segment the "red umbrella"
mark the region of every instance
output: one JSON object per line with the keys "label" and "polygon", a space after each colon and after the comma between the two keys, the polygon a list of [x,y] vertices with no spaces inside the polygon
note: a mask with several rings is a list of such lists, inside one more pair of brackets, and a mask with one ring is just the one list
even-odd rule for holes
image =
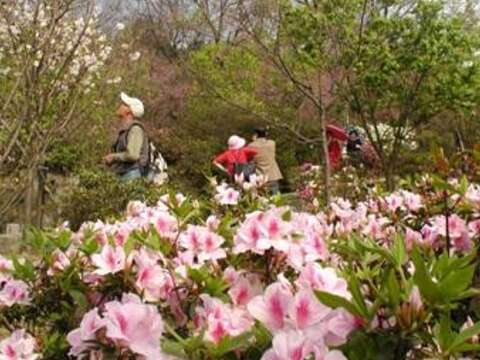
{"label": "red umbrella", "polygon": [[348,139],[347,133],[346,132],[343,128],[330,124],[328,125],[327,126],[327,136],[328,136],[341,141],[347,141]]}

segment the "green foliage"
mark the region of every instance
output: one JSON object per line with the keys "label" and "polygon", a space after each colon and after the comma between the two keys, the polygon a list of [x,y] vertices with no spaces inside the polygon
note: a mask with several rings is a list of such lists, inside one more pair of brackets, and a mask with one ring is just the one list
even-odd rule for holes
{"label": "green foliage", "polygon": [[149,203],[155,203],[164,189],[153,185],[141,179],[127,183],[122,183],[112,174],[105,171],[92,171],[86,170],[79,173],[77,185],[70,189],[63,196],[61,202],[61,206],[58,210],[61,218],[69,220],[72,228],[76,230],[83,222],[90,221],[96,221],[97,219],[118,217],[125,209],[128,203],[133,200],[139,200]]}

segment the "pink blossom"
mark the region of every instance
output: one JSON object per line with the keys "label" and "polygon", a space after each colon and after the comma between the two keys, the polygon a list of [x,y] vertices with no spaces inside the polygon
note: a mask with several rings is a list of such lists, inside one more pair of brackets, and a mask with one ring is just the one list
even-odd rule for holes
{"label": "pink blossom", "polygon": [[130,234],[130,232],[125,226],[116,230],[113,237],[114,242],[116,246],[124,246],[127,241]]}
{"label": "pink blossom", "polygon": [[406,249],[410,251],[413,247],[414,244],[423,244],[423,239],[422,234],[418,232],[411,229],[412,228],[407,227],[406,230],[405,239],[405,243]]}
{"label": "pink blossom", "polygon": [[226,251],[220,247],[225,242],[224,238],[212,232],[207,227],[199,226],[189,225],[186,231],[180,235],[179,240],[180,246],[197,257],[200,264],[201,264],[207,261],[213,261],[227,257],[226,256]]}
{"label": "pink blossom", "polygon": [[40,359],[40,355],[35,353],[36,342],[34,338],[25,332],[25,330],[16,330],[9,337],[5,339],[0,342],[0,360],[31,360]]}
{"label": "pink blossom", "polygon": [[416,286],[415,285],[412,289],[411,294],[410,292],[409,302],[416,311],[420,311],[423,306],[423,304],[420,293],[419,288]]}
{"label": "pink blossom", "polygon": [[465,197],[468,202],[476,208],[480,208],[480,186],[476,184],[471,184],[468,188]]}
{"label": "pink blossom", "polygon": [[154,216],[152,220],[155,228],[160,237],[173,240],[177,237],[178,231],[178,223],[177,219],[168,213],[164,211],[158,211]]}
{"label": "pink blossom", "polygon": [[289,315],[296,329],[302,330],[317,324],[331,312],[331,309],[321,304],[310,290],[300,290],[295,296],[294,300],[290,303],[289,310]]}
{"label": "pink blossom", "polygon": [[[455,249],[459,251],[469,251],[473,248],[473,244],[468,233],[468,229],[465,221],[455,214],[451,214],[448,219],[448,234],[452,240],[452,244]],[[437,216],[432,219],[433,225],[440,236],[446,237],[447,233],[447,224],[445,216]]]}
{"label": "pink blossom", "polygon": [[94,308],[85,314],[80,324],[80,327],[70,332],[67,336],[67,340],[72,347],[70,351],[70,355],[77,356],[89,349],[92,344],[88,343],[96,339],[96,332],[100,329],[105,326],[105,322],[101,319],[98,313],[98,309]]}
{"label": "pink blossom", "polygon": [[222,185],[216,187],[216,191],[217,193],[215,196],[215,200],[221,205],[237,205],[240,198],[240,192],[239,192],[232,188],[227,185],[228,184],[223,183]]}
{"label": "pink blossom", "polygon": [[323,268],[317,263],[310,263],[305,266],[297,280],[297,286],[305,288],[310,288],[327,292],[350,299],[351,297],[346,280],[338,276],[333,268]]}
{"label": "pink blossom", "polygon": [[55,273],[61,272],[65,270],[65,269],[71,265],[70,261],[66,254],[59,249],[57,249],[52,253],[53,262],[51,267],[48,271],[48,275],[52,275]]}
{"label": "pink blossom", "polygon": [[257,296],[252,299],[247,306],[248,310],[253,317],[260,321],[270,330],[274,332],[284,329],[286,325],[285,318],[288,312],[290,305],[293,300],[293,296],[289,289],[277,282],[272,284],[266,288],[264,295]]}
{"label": "pink blossom", "polygon": [[0,255],[0,272],[8,272],[14,270],[13,262],[10,260]]}
{"label": "pink blossom", "polygon": [[235,235],[234,240],[235,245],[233,251],[236,254],[243,253],[249,251],[259,254],[263,254],[265,251],[271,247],[270,241],[263,236],[263,234],[260,221],[259,221],[253,217],[249,217],[242,225]]}
{"label": "pink blossom", "polygon": [[274,337],[272,344],[272,349],[269,350],[263,355],[261,360],[304,360],[312,351],[305,337],[301,332],[291,330],[289,331],[281,332]]}
{"label": "pink blossom", "polygon": [[415,212],[419,210],[423,207],[423,203],[422,198],[420,195],[407,191],[402,191],[401,193],[403,197],[404,201],[404,204],[409,211],[411,211]]}
{"label": "pink blossom", "polygon": [[20,280],[16,280],[10,279],[5,284],[0,292],[0,304],[9,307],[15,304],[19,304],[24,305],[30,303],[29,290],[28,285],[24,282]]}
{"label": "pink blossom", "polygon": [[135,284],[136,288],[142,293],[146,301],[151,301],[153,302],[161,300],[166,300],[169,294],[174,289],[174,284],[170,274],[167,270],[158,265],[155,258],[152,258],[149,253],[142,249],[142,250],[135,255],[135,262],[138,268],[136,281]]}
{"label": "pink blossom", "polygon": [[251,299],[255,296],[262,294],[262,287],[259,279],[257,275],[253,274],[246,274],[239,277],[239,279],[234,282],[228,293],[231,298],[233,303],[238,306],[246,306]]}
{"label": "pink blossom", "polygon": [[117,343],[118,346],[127,347],[136,354],[142,355],[148,360],[160,360],[165,358],[161,351],[160,345],[160,341],[163,331],[163,321],[156,307],[152,305],[143,304],[138,296],[131,294],[123,295],[122,302],[114,301],[105,304],[105,312],[104,316],[106,325],[106,336]]}
{"label": "pink blossom", "polygon": [[206,326],[205,340],[216,343],[226,336],[237,336],[249,330],[254,324],[253,320],[246,310],[240,308],[236,308],[222,302],[219,299],[210,297],[209,295],[204,294],[200,296],[203,303],[203,307],[197,307],[194,322],[198,329]]}
{"label": "pink blossom", "polygon": [[325,344],[330,347],[336,347],[344,344],[347,340],[349,334],[353,331],[358,328],[359,325],[355,319],[353,315],[342,309],[338,309],[330,312],[329,318],[326,322]]}
{"label": "pink blossom", "polygon": [[393,193],[385,198],[384,200],[387,210],[393,213],[402,208],[403,207],[404,199],[399,195],[395,193]]}
{"label": "pink blossom", "polygon": [[98,268],[94,272],[94,274],[101,275],[114,274],[120,271],[124,270],[126,262],[126,256],[123,248],[118,246],[114,248],[110,245],[105,245],[102,249],[101,254],[93,254],[91,257],[92,263]]}
{"label": "pink blossom", "polygon": [[383,239],[385,236],[384,227],[387,222],[388,224],[388,219],[384,218],[378,218],[374,215],[370,215],[368,218],[368,223],[364,228],[362,232],[366,235],[371,237],[372,239],[377,240]]}
{"label": "pink blossom", "polygon": [[220,220],[215,216],[214,215],[210,215],[207,219],[206,221],[206,225],[210,231],[215,232],[220,224]]}

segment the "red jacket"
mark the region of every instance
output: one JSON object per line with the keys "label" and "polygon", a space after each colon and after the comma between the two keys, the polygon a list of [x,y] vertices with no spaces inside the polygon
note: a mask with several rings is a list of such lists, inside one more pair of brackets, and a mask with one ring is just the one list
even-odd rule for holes
{"label": "red jacket", "polygon": [[257,153],[257,151],[251,148],[247,147],[242,148],[237,150],[233,150],[229,149],[225,151],[219,155],[214,159],[214,162],[224,165],[227,169],[228,173],[232,176],[234,175],[234,164],[237,163],[245,164],[252,161]]}

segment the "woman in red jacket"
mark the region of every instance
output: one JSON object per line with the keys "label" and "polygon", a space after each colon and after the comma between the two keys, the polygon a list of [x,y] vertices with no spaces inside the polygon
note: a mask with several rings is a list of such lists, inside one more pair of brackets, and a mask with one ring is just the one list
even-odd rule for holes
{"label": "woman in red jacket", "polygon": [[257,153],[257,151],[244,145],[247,143],[244,139],[236,135],[234,135],[229,138],[228,143],[228,150],[227,150],[220,154],[213,160],[213,164],[217,167],[223,171],[227,172],[232,178],[235,176],[236,167],[238,168],[236,164],[241,165],[247,165],[252,162],[254,158]]}

